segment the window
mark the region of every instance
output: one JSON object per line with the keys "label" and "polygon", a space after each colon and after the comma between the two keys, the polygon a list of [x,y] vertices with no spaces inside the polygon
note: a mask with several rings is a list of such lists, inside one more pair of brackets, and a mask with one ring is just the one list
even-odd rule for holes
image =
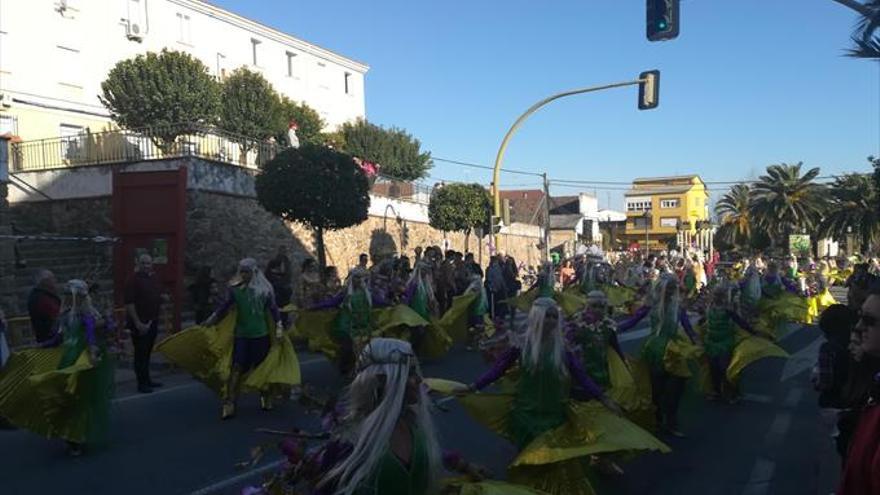
{"label": "window", "polygon": [[288,51],[286,52],[287,62],[287,77],[294,77],[294,67],[297,54]]}
{"label": "window", "polygon": [[346,72],[344,74],[344,88],[345,94],[351,94],[350,87],[350,81],[352,73]]}
{"label": "window", "polygon": [[627,211],[632,212],[647,211],[651,210],[651,200],[628,200],[627,203]]}
{"label": "window", "polygon": [[261,41],[256,39],[251,38],[252,50],[252,65],[254,66],[258,66],[258,48],[261,43]]}
{"label": "window", "polygon": [[18,124],[17,117],[9,115],[0,115],[0,135],[10,134],[14,136],[18,135]]}
{"label": "window", "polygon": [[632,228],[639,228],[644,229],[650,227],[649,219],[644,217],[636,217],[632,219]]}
{"label": "window", "polygon": [[679,204],[679,199],[662,199],[660,205],[662,209],[667,209],[678,208],[680,203]]}
{"label": "window", "polygon": [[83,72],[80,59],[80,50],[62,46],[57,46],[59,78],[59,83],[69,86],[81,87],[81,74]]}
{"label": "window", "polygon": [[677,227],[679,223],[679,219],[675,217],[671,217],[673,218],[661,218],[660,222],[660,226],[663,227],[670,227],[675,228]]}
{"label": "window", "polygon": [[189,15],[181,13],[177,13],[178,25],[179,28],[178,39],[179,42],[184,44],[191,45],[192,41],[191,34],[191,20]]}
{"label": "window", "polygon": [[216,77],[222,81],[227,76],[227,72],[226,57],[223,53],[217,53],[216,70]]}
{"label": "window", "polygon": [[69,124],[60,124],[59,132],[61,139],[61,156],[62,160],[74,160],[86,157],[85,150],[86,128],[82,126]]}

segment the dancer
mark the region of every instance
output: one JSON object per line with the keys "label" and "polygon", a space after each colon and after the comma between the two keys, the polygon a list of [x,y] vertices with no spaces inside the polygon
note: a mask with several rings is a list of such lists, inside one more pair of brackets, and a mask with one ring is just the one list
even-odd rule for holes
{"label": "dancer", "polygon": [[[527,330],[522,342],[508,350],[490,370],[470,385],[458,388],[461,402],[477,420],[506,437],[522,450],[509,467],[509,480],[553,494],[593,494],[593,490],[587,478],[585,462],[595,455],[623,451],[657,450],[668,451],[667,447],[641,428],[619,416],[621,410],[584,371],[574,354],[566,350],[561,330],[561,309],[551,298],[538,298],[529,313]],[[517,363],[519,367],[518,379],[513,383],[508,382],[501,388],[512,392],[496,394],[475,394],[499,379]],[[569,379],[576,381],[591,400],[585,403],[569,402]]]}
{"label": "dancer", "polygon": [[110,404],[114,383],[114,360],[107,350],[105,323],[92,305],[87,284],[81,280],[74,279],[66,283],[67,302],[58,320],[59,327],[55,335],[40,348],[24,350],[13,354],[0,375],[0,415],[17,427],[29,430],[49,438],[61,438],[67,442],[69,455],[75,456],[82,455],[84,446],[94,447],[106,444],[109,427]]}
{"label": "dancer", "polygon": [[272,410],[274,395],[286,396],[284,389],[300,384],[300,368],[294,349],[284,330],[271,286],[253,258],[245,258],[239,262],[238,276],[229,289],[224,303],[200,326],[192,327],[165,339],[157,348],[171,360],[217,391],[222,399],[221,420],[235,417],[238,396],[242,390],[259,392],[262,410]]}

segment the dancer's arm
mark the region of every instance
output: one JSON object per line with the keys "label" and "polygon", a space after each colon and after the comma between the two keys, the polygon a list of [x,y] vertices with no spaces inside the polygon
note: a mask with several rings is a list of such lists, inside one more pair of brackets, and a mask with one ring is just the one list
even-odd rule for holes
{"label": "dancer's arm", "polygon": [[736,324],[751,334],[756,335],[755,331],[747,321],[746,321],[736,313],[733,311],[728,310],[727,313]]}
{"label": "dancer's arm", "polygon": [[635,327],[638,323],[648,315],[652,307],[648,305],[644,305],[637,310],[633,315],[622,321],[617,325],[617,329],[618,333],[621,333],[630,330]]}
{"label": "dancer's arm", "polygon": [[336,308],[340,306],[344,300],[345,296],[345,291],[340,291],[336,295],[324,300],[309,307],[310,310],[316,310],[325,309]]}
{"label": "dancer's arm", "polygon": [[491,369],[486,372],[475,381],[469,388],[476,391],[484,389],[502,377],[517,361],[520,355],[521,351],[518,347],[511,347],[495,362]]}
{"label": "dancer's arm", "polygon": [[696,343],[697,339],[696,335],[694,331],[688,315],[685,309],[681,309],[679,312],[679,321],[685,332],[692,343]]}
{"label": "dancer's arm", "polygon": [[234,297],[233,288],[229,288],[225,299],[209,317],[206,321],[201,324],[204,326],[211,326],[215,324],[224,317],[230,310],[234,304]]}
{"label": "dancer's arm", "polygon": [[575,382],[590,396],[596,399],[601,400],[604,396],[604,390],[593,380],[590,377],[584,369],[581,363],[572,352],[566,351],[564,356],[566,366]]}

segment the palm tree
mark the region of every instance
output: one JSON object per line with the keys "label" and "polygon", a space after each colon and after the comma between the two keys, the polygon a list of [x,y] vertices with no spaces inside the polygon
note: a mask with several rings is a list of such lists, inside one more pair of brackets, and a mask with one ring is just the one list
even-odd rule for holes
{"label": "palm tree", "polygon": [[872,243],[880,238],[880,211],[877,210],[878,190],[871,176],[866,174],[849,174],[835,179],[829,190],[830,201],[831,205],[819,228],[819,233],[843,240],[850,233],[860,237],[862,251],[867,250]]}
{"label": "palm tree", "polygon": [[880,0],[870,0],[862,4],[860,11],[861,17],[858,23],[855,34],[851,37],[855,47],[847,51],[848,55],[857,58],[867,58],[880,60],[880,34],[876,34],[880,27]]}
{"label": "palm tree", "polygon": [[720,226],[718,234],[721,241],[740,247],[748,245],[751,235],[750,195],[751,191],[749,186],[745,184],[735,184],[730,191],[720,198],[715,207],[715,212],[719,218]]}
{"label": "palm tree", "polygon": [[813,182],[820,172],[820,168],[813,168],[801,175],[802,162],[795,165],[787,164],[771,165],[753,186],[750,207],[750,213],[755,222],[769,234],[774,248],[777,240],[781,235],[786,245],[792,233],[812,230],[818,225],[824,213],[825,201],[825,189],[823,185]]}

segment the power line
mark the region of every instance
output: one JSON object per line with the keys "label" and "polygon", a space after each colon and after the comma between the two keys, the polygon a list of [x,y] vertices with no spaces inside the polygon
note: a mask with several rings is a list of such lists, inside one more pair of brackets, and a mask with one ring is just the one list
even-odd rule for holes
{"label": "power line", "polygon": [[[493,166],[477,164],[456,160],[434,157],[431,160],[447,163],[455,164],[469,167],[495,171]],[[502,168],[501,171],[514,174],[542,177],[542,174],[538,173],[524,171],[511,169]]]}

